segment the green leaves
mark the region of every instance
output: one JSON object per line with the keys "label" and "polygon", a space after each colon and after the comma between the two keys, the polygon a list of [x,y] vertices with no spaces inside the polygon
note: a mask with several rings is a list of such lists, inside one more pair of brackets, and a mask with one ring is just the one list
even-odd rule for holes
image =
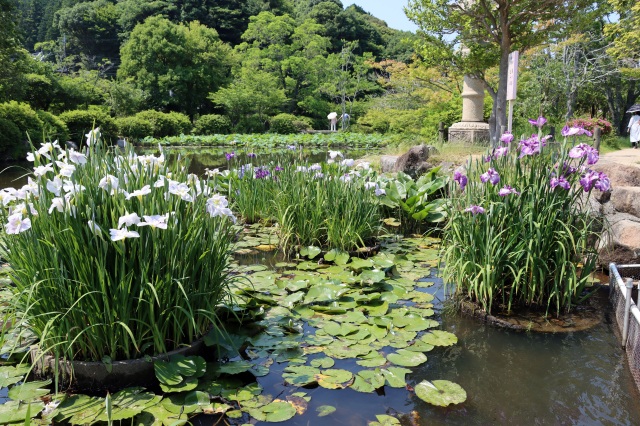
{"label": "green leaves", "polygon": [[415,367],[427,361],[427,357],[423,353],[410,351],[405,349],[400,349],[395,353],[390,354],[386,357],[389,361],[399,366]]}
{"label": "green leaves", "polygon": [[424,381],[415,386],[415,391],[417,396],[424,401],[434,405],[445,407],[452,404],[458,404],[463,402],[466,400],[467,396],[466,392],[457,384],[446,380],[435,380],[431,382]]}
{"label": "green leaves", "polygon": [[203,358],[196,356],[185,357],[181,355],[174,355],[167,361],[154,361],[154,367],[155,373],[160,383],[162,390],[166,392],[172,392],[187,391],[195,389],[198,383],[197,378],[203,376],[206,370],[206,364]]}

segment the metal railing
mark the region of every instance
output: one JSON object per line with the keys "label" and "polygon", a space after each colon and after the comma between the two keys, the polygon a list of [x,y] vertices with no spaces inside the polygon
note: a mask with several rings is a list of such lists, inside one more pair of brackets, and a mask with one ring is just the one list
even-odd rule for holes
{"label": "metal railing", "polygon": [[610,300],[614,309],[614,315],[620,331],[622,340],[621,341],[622,348],[626,351],[629,365],[631,372],[637,387],[640,389],[640,310],[633,298],[634,278],[636,281],[640,279],[640,264],[622,265],[617,265],[611,262],[609,269]]}

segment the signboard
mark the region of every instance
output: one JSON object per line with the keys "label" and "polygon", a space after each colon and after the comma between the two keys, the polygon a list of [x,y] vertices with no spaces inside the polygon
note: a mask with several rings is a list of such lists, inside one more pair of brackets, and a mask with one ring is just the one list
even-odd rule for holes
{"label": "signboard", "polygon": [[507,91],[506,100],[511,101],[516,99],[517,89],[518,67],[519,52],[514,50],[509,56],[508,80],[507,81]]}

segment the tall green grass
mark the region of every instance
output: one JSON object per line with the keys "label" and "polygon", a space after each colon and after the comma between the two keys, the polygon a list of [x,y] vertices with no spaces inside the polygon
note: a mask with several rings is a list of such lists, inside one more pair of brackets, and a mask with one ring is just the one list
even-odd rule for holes
{"label": "tall green grass", "polygon": [[[27,188],[0,213],[4,221],[17,218],[25,226],[16,233],[2,232],[0,240],[11,266],[17,301],[17,311],[40,339],[41,349],[79,360],[127,359],[166,352],[193,341],[204,334],[216,321],[216,308],[228,299],[231,279],[229,268],[229,249],[235,236],[231,213],[224,205],[224,199],[214,195],[208,183],[186,173],[186,167],[179,162],[171,166],[164,162],[164,157],[138,156],[131,150],[123,152],[104,145],[93,137],[92,145],[85,149],[86,161],[77,153],[48,145],[31,154],[38,174]],[[121,218],[134,213],[139,216],[139,221],[156,225],[146,227],[123,223]],[[119,239],[113,235],[124,230],[131,232],[125,239]]]}
{"label": "tall green grass", "polygon": [[[598,225],[594,216],[589,214],[586,201],[592,188],[584,189],[579,182],[589,173],[586,157],[574,159],[568,155],[574,141],[570,140],[556,146],[547,146],[538,154],[520,156],[521,150],[513,143],[507,155],[498,158],[494,155],[490,162],[476,161],[468,172],[468,184],[462,192],[456,181],[450,183],[451,201],[448,213],[450,219],[443,234],[442,271],[445,281],[456,286],[457,292],[481,304],[488,313],[498,305],[501,310],[510,311],[515,307],[531,306],[557,313],[569,310],[589,295],[587,288],[589,274],[594,270],[597,257]],[[481,182],[481,176],[491,168],[500,176],[500,182],[496,185]],[[569,189],[550,186],[550,178],[565,176]],[[502,196],[498,193],[507,185],[519,192]],[[599,176],[604,188],[609,184],[605,176]],[[569,173],[565,165],[577,168],[576,173]]]}

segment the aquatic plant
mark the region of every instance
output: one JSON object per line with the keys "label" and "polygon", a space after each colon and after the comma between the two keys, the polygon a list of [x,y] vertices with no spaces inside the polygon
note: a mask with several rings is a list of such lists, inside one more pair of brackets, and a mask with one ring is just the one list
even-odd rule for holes
{"label": "aquatic plant", "polygon": [[[555,146],[547,146],[550,138],[539,132],[523,139],[515,146],[512,135],[506,133],[501,139],[503,145],[487,153],[488,163],[477,161],[471,166],[467,177],[459,171],[450,186],[451,200],[448,210],[450,219],[444,230],[442,255],[443,276],[458,292],[481,304],[490,313],[496,304],[510,312],[514,306],[535,306],[557,313],[569,310],[589,296],[588,285],[589,274],[593,271],[597,257],[598,225],[594,216],[590,215],[586,204],[592,190],[607,191],[610,186],[607,176],[587,168],[598,160],[598,151],[585,143],[572,146],[579,134],[586,134],[583,129],[567,127],[562,133],[573,138]],[[540,129],[546,121],[541,117],[530,122]]]}
{"label": "aquatic plant", "polygon": [[27,156],[34,164],[34,172],[27,185],[19,189],[5,189],[0,192],[4,207],[0,213],[6,231],[0,235],[0,241],[12,270],[17,312],[39,339],[43,351],[78,360],[128,359],[165,352],[191,342],[205,333],[216,320],[216,308],[227,299],[230,281],[228,253],[235,234],[233,227],[234,217],[224,196],[214,193],[209,183],[187,173],[183,163],[168,165],[163,156],[138,156],[129,147],[123,152],[100,142],[99,129],[87,134],[87,146],[81,151],[63,149],[56,143],[47,143]]}

